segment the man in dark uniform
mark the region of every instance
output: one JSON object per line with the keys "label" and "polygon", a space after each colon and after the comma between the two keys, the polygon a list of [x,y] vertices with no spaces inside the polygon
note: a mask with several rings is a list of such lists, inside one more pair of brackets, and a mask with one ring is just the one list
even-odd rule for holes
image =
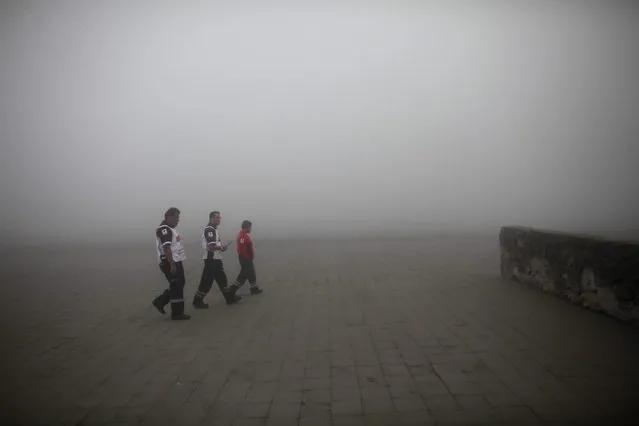
{"label": "man in dark uniform", "polygon": [[176,228],[179,222],[180,210],[174,207],[170,207],[166,212],[164,221],[156,228],[156,246],[160,270],[162,271],[169,283],[169,289],[165,290],[162,294],[153,300],[152,304],[160,313],[164,314],[166,305],[171,303],[171,320],[186,320],[191,319],[189,315],[184,314],[184,308],[183,291],[185,284],[185,278],[183,262],[186,258],[182,239]]}
{"label": "man in dark uniform", "polygon": [[227,277],[224,268],[221,253],[226,251],[231,241],[224,245],[220,241],[219,230],[218,228],[221,221],[221,216],[219,211],[214,211],[209,214],[209,223],[205,226],[202,236],[202,244],[204,265],[199,286],[193,300],[193,306],[198,309],[206,309],[210,306],[203,301],[203,300],[212,287],[214,281],[216,282],[227,304],[233,304],[238,302],[242,298],[233,294],[228,287]]}

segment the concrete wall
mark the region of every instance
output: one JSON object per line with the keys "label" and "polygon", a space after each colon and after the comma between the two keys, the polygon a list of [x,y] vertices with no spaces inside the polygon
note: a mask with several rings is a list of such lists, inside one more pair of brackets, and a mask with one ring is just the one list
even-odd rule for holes
{"label": "concrete wall", "polygon": [[532,285],[593,310],[604,312],[621,320],[639,324],[639,243],[612,241],[590,236],[567,234],[520,227],[503,227],[500,232],[501,262],[501,275],[505,278]]}

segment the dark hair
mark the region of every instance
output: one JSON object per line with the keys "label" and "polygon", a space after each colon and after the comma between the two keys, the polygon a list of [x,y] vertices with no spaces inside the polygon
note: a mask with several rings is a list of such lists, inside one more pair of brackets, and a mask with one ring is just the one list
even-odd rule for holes
{"label": "dark hair", "polygon": [[242,229],[245,230],[252,226],[252,222],[248,220],[244,220],[241,225]]}
{"label": "dark hair", "polygon": [[175,207],[170,207],[165,213],[165,219],[172,216],[177,216],[180,214],[180,210],[179,209]]}
{"label": "dark hair", "polygon": [[209,215],[209,219],[212,219],[216,214],[218,215],[221,213],[218,211],[212,211]]}

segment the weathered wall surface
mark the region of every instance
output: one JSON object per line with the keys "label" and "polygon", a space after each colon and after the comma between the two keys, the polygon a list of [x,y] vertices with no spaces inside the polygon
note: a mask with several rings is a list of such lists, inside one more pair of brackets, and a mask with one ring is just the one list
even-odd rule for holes
{"label": "weathered wall surface", "polygon": [[501,262],[501,277],[532,285],[593,310],[602,311],[622,320],[639,324],[639,244],[635,243],[612,241],[594,237],[560,233],[520,227],[503,227],[500,232]]}

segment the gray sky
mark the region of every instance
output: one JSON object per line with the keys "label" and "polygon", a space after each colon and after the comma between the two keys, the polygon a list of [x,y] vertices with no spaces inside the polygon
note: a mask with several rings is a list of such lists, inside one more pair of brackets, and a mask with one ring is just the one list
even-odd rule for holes
{"label": "gray sky", "polygon": [[41,239],[105,233],[150,235],[168,206],[181,207],[184,229],[199,229],[212,209],[222,210],[225,227],[235,229],[243,218],[251,218],[260,234],[303,229],[381,228],[520,225],[598,231],[639,227],[638,205],[639,63],[639,9],[577,1],[339,2],[311,6],[298,2],[244,2],[162,1],[148,2],[14,1],[0,5],[0,106],[2,230],[19,236],[38,234]]}

